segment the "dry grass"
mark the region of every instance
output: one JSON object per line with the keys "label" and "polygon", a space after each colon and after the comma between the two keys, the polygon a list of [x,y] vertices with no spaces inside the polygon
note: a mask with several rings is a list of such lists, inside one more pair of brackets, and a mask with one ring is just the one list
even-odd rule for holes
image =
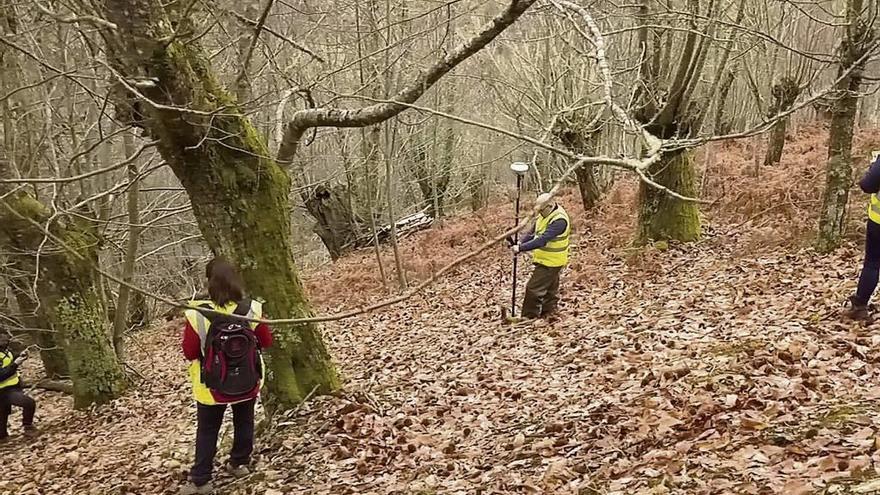
{"label": "dry grass", "polygon": [[[754,139],[714,144],[699,151],[696,155],[704,197],[714,204],[702,208],[704,226],[711,231],[742,237],[736,246],[741,254],[809,246],[816,228],[824,185],[824,168],[827,156],[827,129],[820,125],[800,127],[795,136],[789,136],[781,163],[772,167],[760,166],[756,175],[755,162],[763,158],[762,140]],[[585,215],[577,189],[566,189],[559,198],[574,218],[577,255],[573,257],[570,273],[572,282],[589,286],[602,285],[608,281],[602,270],[611,257],[618,257],[629,266],[649,273],[656,269],[659,252],[652,248],[634,249],[630,247],[637,214],[638,185],[632,176],[623,174],[608,193],[598,209]],[[424,280],[441,267],[511,225],[513,221],[509,191],[475,214],[461,214],[445,219],[441,225],[402,240],[400,246],[407,277],[412,283]],[[372,248],[359,251],[334,264],[307,274],[309,292],[320,307],[354,306],[379,299],[396,290],[397,283],[391,247],[383,246],[382,259],[386,270],[388,291],[384,290]],[[860,176],[867,166],[871,150],[880,148],[880,129],[865,129],[855,134],[854,145],[855,176]],[[864,216],[862,211],[865,197],[854,187],[847,224],[850,238],[857,239],[863,234]],[[476,258],[472,264],[496,263],[501,273],[509,269],[506,250],[499,247]]]}

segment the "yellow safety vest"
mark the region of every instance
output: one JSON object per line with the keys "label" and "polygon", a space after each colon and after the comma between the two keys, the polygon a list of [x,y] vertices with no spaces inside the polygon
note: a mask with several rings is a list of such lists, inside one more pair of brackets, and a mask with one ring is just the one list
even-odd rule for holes
{"label": "yellow safety vest", "polygon": [[553,221],[563,218],[566,222],[566,230],[561,234],[547,243],[544,247],[534,250],[533,255],[533,262],[548,267],[560,267],[565,266],[568,262],[570,241],[571,223],[568,214],[561,206],[556,206],[558,207],[545,218],[539,214],[535,228],[535,237],[542,235]]}
{"label": "yellow safety vest", "polygon": [[[17,385],[20,383],[20,377],[17,371],[15,374],[0,383],[0,389],[3,389]],[[4,369],[9,367],[13,365],[14,358],[12,353],[10,351],[6,351],[2,356],[2,361],[0,361],[0,368]]]}
{"label": "yellow safety vest", "polygon": [[869,203],[868,208],[868,216],[870,220],[880,225],[880,198],[878,198],[877,194],[871,194]]}
{"label": "yellow safety vest", "polygon": [[[200,360],[195,360],[190,363],[189,374],[192,385],[193,398],[198,402],[205,405],[216,405],[217,403],[209,388],[202,382],[201,365]],[[201,346],[202,356],[204,355],[208,330],[211,322],[200,312],[195,310],[185,310],[185,318],[194,331],[198,334]],[[191,306],[201,306],[206,304],[216,311],[231,314],[237,307],[237,302],[231,302],[221,307],[208,300],[194,300],[187,304]],[[250,309],[246,317],[258,319],[262,318],[262,303],[252,300]],[[262,375],[260,383],[261,389],[265,379],[265,365],[260,355]],[[252,329],[256,329],[259,323],[249,322]]]}

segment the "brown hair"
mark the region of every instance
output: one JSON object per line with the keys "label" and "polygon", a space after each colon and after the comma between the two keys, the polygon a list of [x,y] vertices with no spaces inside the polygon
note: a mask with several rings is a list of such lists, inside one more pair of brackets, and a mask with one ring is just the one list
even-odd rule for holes
{"label": "brown hair", "polygon": [[215,258],[210,261],[206,267],[206,274],[208,278],[208,292],[210,297],[213,302],[219,305],[225,305],[231,302],[236,302],[241,301],[244,297],[244,284],[238,272],[234,266],[221,258]]}

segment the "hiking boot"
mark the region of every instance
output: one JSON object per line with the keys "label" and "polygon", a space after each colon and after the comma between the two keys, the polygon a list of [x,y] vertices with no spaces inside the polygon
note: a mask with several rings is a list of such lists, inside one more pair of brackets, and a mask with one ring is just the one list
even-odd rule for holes
{"label": "hiking boot", "polygon": [[179,495],[210,495],[214,493],[211,481],[203,485],[197,486],[193,482],[189,481],[184,485],[180,487]]}
{"label": "hiking boot", "polygon": [[250,469],[245,465],[236,465],[230,462],[226,464],[226,471],[234,477],[239,478],[246,476],[250,474]]}
{"label": "hiking boot", "polygon": [[848,308],[846,315],[849,319],[863,321],[871,320],[871,313],[868,305],[862,303],[855,298],[855,296],[851,296],[848,300]]}
{"label": "hiking boot", "polygon": [[39,435],[39,431],[35,426],[31,425],[24,427],[24,434],[26,437],[33,438]]}

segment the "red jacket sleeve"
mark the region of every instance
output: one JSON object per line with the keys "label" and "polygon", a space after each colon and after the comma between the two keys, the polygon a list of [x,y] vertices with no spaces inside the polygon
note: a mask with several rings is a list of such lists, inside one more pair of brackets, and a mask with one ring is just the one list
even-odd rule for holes
{"label": "red jacket sleeve", "polygon": [[260,323],[255,330],[255,334],[261,349],[270,348],[273,342],[273,337],[270,329],[268,325],[264,323]]}
{"label": "red jacket sleeve", "polygon": [[201,359],[201,345],[200,340],[196,332],[192,327],[189,322],[186,322],[183,332],[182,339],[182,351],[185,358],[190,361]]}

